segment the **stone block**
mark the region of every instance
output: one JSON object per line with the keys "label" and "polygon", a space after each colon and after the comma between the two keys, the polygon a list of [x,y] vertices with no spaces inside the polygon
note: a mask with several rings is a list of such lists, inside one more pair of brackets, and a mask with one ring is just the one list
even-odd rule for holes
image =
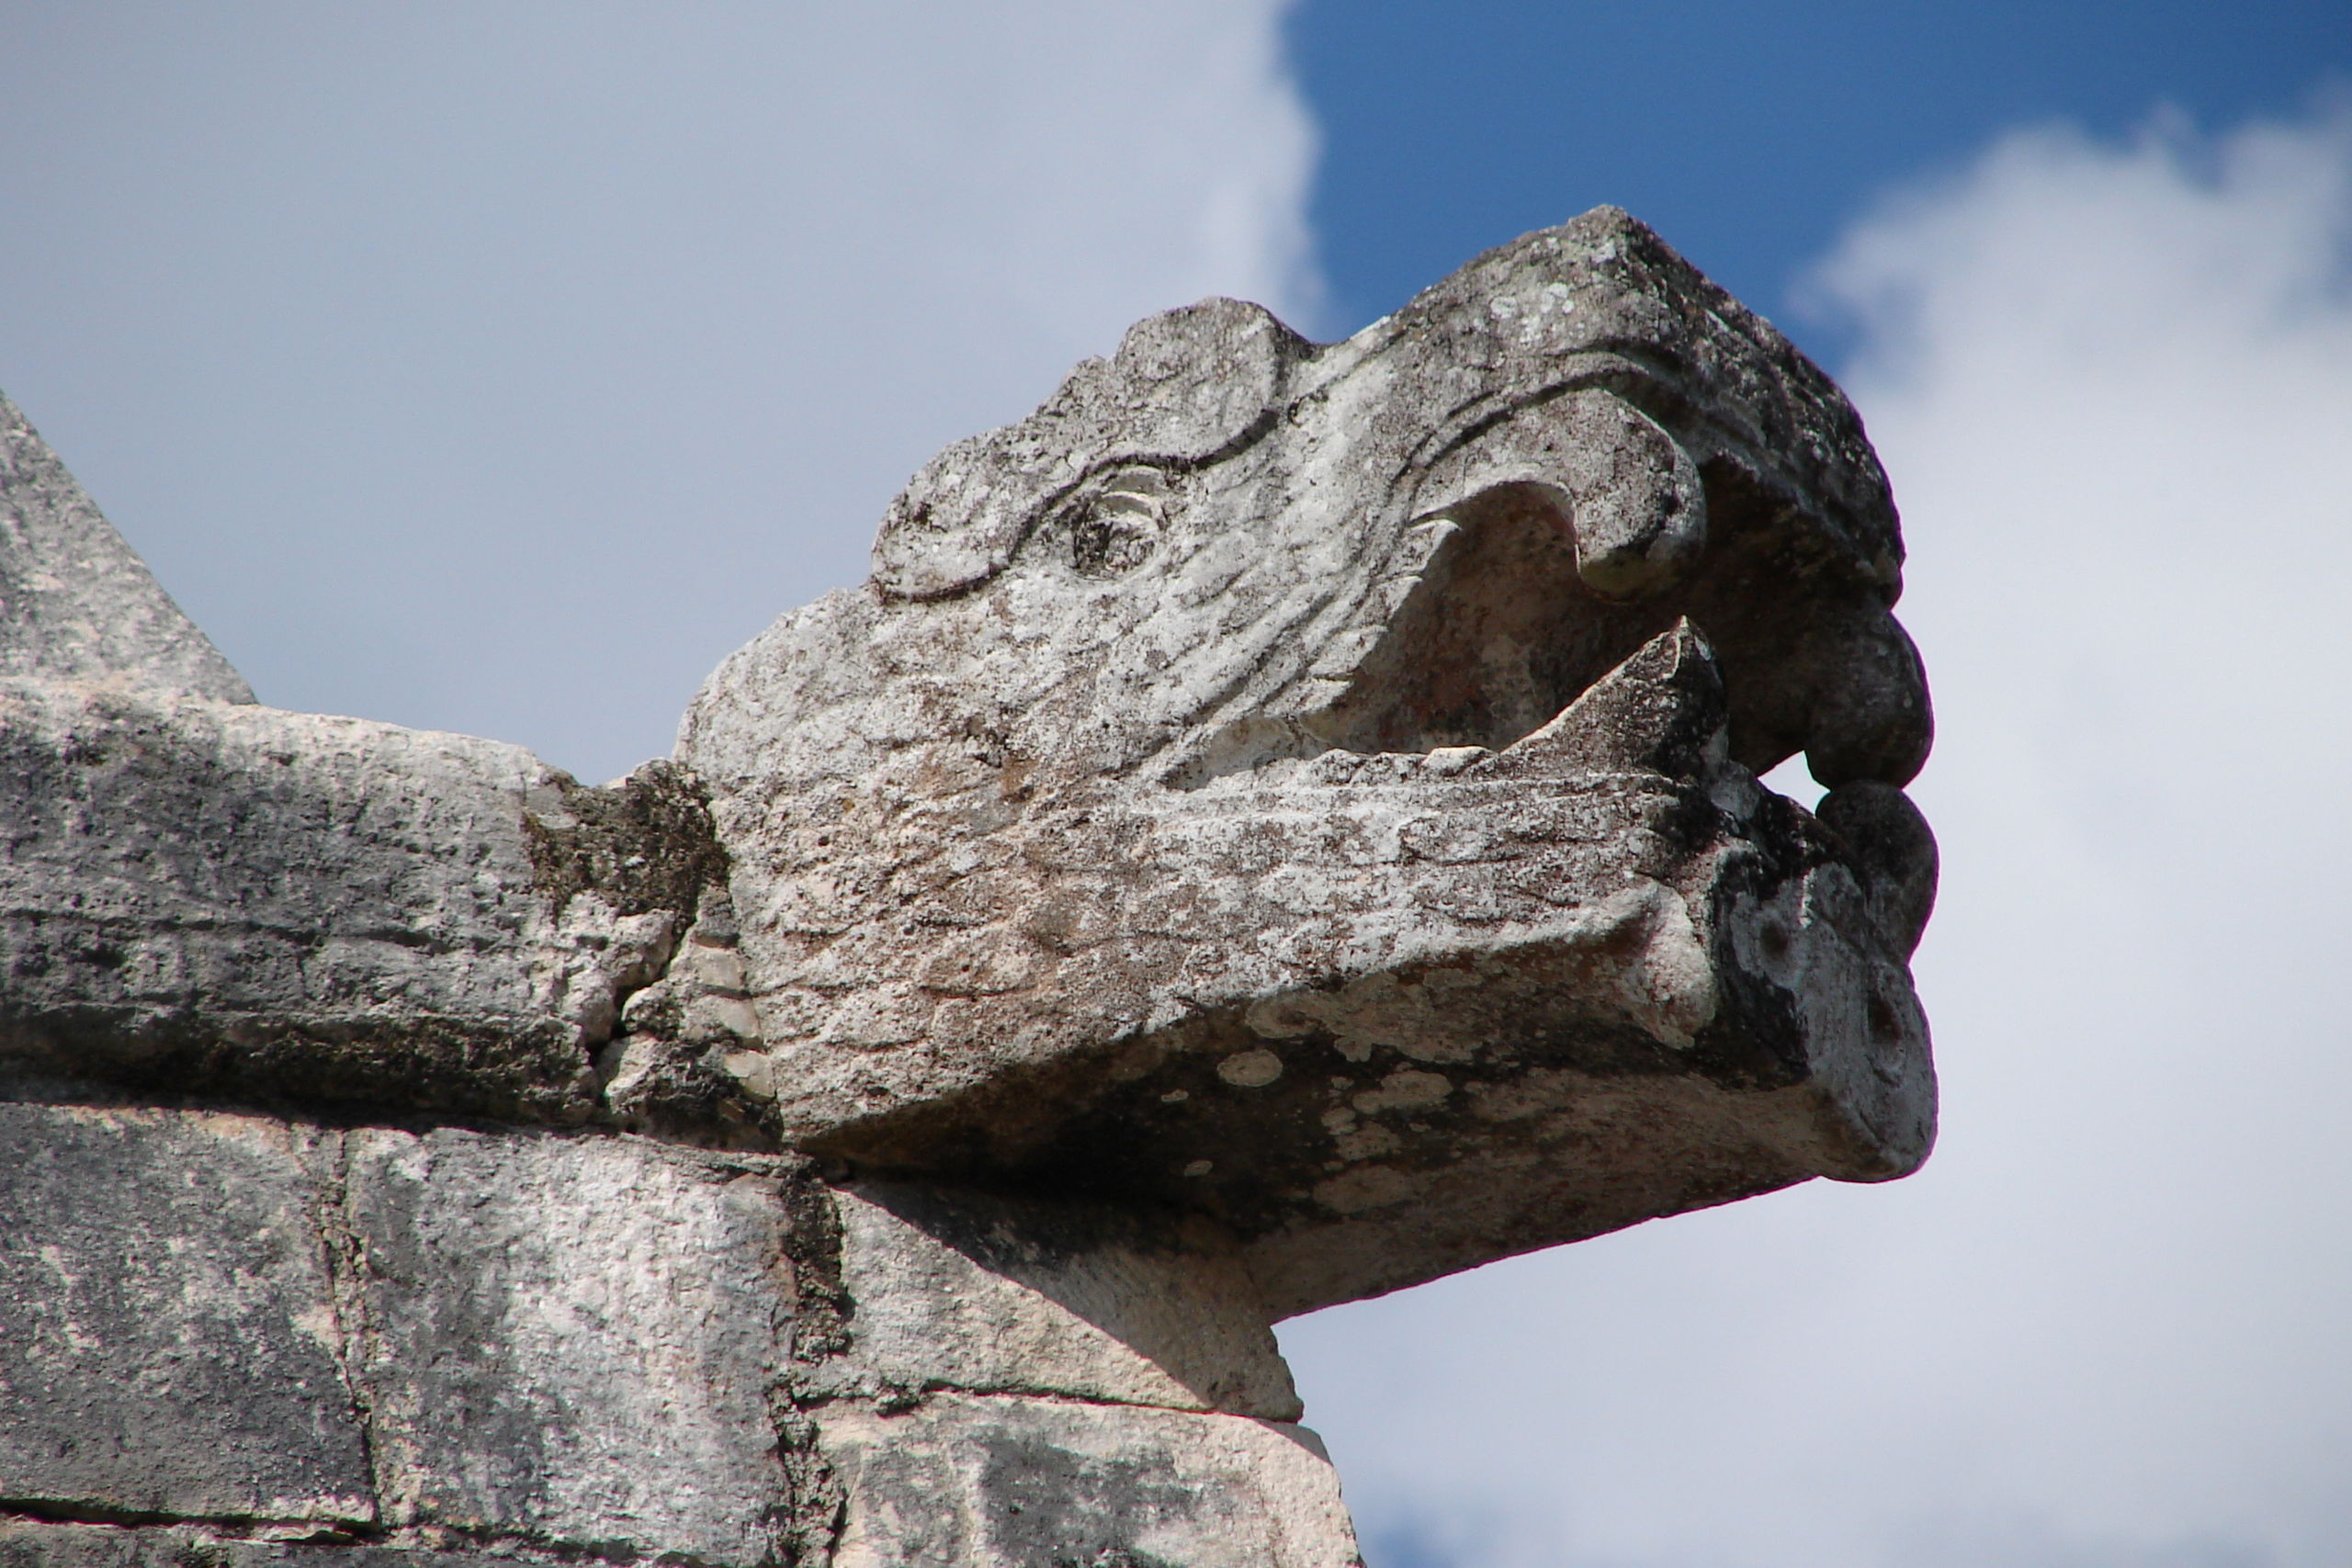
{"label": "stone block", "polygon": [[811,1390],[933,1389],[1054,1394],[1080,1399],[1296,1420],[1302,1410],[1270,1327],[1270,1315],[1230,1237],[1206,1223],[1075,1204],[997,1198],[910,1184],[867,1183],[838,1193],[842,1285],[851,1302],[845,1353],[803,1375]]}
{"label": "stone block", "polygon": [[184,692],[232,703],[252,703],[252,689],[175,604],[12,402],[0,396],[0,677],[34,676],[77,682],[126,678],[144,688]]}
{"label": "stone block", "polygon": [[1298,1427],[1238,1417],[1020,1398],[939,1395],[914,1409],[882,1415],[869,1408],[828,1410],[821,1427],[823,1451],[844,1489],[847,1509],[832,1568],[1354,1568],[1361,1562],[1335,1474],[1315,1435]]}
{"label": "stone block", "polygon": [[283,1123],[249,1116],[0,1102],[0,1496],[51,1511],[88,1516],[368,1521],[376,1516],[360,1422],[337,1362],[341,1337],[303,1134]]}
{"label": "stone block", "polygon": [[778,1177],[633,1138],[486,1134],[446,1128],[424,1134],[370,1129],[350,1134],[346,1190],[349,1220],[366,1260],[360,1286],[369,1339],[360,1372],[372,1395],[375,1455],[390,1524],[427,1524],[604,1551],[681,1555],[705,1564],[757,1564],[775,1556],[792,1502],[771,1398],[787,1354],[789,1280]]}
{"label": "stone block", "polygon": [[585,790],[518,747],[456,735],[112,686],[0,680],[0,785],[11,832],[0,878],[0,1058],[49,1073],[184,1092],[442,1109],[554,1122],[587,1120],[595,1105],[592,1058],[632,990],[657,977],[718,860],[698,798],[673,770],[657,763],[614,788]]}

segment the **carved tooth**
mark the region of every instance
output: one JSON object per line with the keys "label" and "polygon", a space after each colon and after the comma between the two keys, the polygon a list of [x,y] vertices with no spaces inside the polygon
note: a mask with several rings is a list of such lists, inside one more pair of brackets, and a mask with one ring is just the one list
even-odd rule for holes
{"label": "carved tooth", "polygon": [[1679,442],[1642,412],[1605,391],[1581,391],[1562,399],[1558,415],[1570,428],[1566,489],[1571,502],[1578,575],[1595,592],[1612,598],[1637,598],[1654,593],[1678,581],[1704,548],[1707,524],[1703,492],[1696,468]]}
{"label": "carved tooth", "polygon": [[1453,776],[1492,755],[1485,747],[1472,745],[1440,748],[1430,751],[1423,760],[1424,771],[1440,776]]}
{"label": "carved tooth", "polygon": [[1728,710],[1720,670],[1711,646],[1688,618],[1654,638],[1589,688],[1550,722],[1487,762],[1474,765],[1476,772],[1553,775],[1583,772],[1645,772],[1680,778],[1697,778],[1721,765],[1726,755]]}
{"label": "carved tooth", "polygon": [[1815,812],[1820,821],[1841,838],[1852,853],[1849,863],[1862,884],[1874,917],[1894,952],[1906,960],[1917,945],[1936,900],[1939,858],[1932,831],[1918,809],[1900,789],[1868,779],[1844,785],[1824,796]]}
{"label": "carved tooth", "polygon": [[1923,665],[1916,649],[1894,616],[1873,606],[1842,627],[1819,654],[1820,677],[1809,708],[1805,753],[1809,771],[1818,782],[1834,790],[1855,781],[1871,780],[1900,788],[1917,775],[1928,758],[1933,740],[1932,709]]}
{"label": "carved tooth", "polygon": [[1404,529],[1400,536],[1396,558],[1409,574],[1418,574],[1436,555],[1449,538],[1462,531],[1461,525],[1449,516],[1440,514],[1415,523]]}

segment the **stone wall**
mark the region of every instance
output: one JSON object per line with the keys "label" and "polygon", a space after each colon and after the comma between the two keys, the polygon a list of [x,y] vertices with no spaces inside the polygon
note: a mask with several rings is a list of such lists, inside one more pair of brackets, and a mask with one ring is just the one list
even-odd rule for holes
{"label": "stone wall", "polygon": [[658,1558],[738,1568],[774,1562],[1345,1564],[1353,1553],[1335,1477],[1301,1413],[1256,1294],[1229,1247],[1101,1211],[905,1188],[831,1185],[797,1156],[710,1152],[621,1134],[471,1126],[327,1124],[213,1110],[23,1100],[0,1105],[0,1562],[32,1563],[384,1560],[386,1551],[562,1561]]}

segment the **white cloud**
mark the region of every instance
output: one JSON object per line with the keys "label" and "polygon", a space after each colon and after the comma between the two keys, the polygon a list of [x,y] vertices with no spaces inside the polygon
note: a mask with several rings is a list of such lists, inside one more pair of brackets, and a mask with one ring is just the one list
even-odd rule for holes
{"label": "white cloud", "polygon": [[1927,1173],[1890,1189],[1813,1188],[1665,1224],[1290,1325],[1284,1334],[1366,1522],[1424,1520],[1428,1562],[1738,1568],[1939,1568],[1996,1562],[2065,1568],[2318,1568],[2352,1550],[2352,1359],[2343,1346],[2352,1275],[2352,1046],[2339,955],[2352,926],[2352,103],[2335,99],[2303,118],[2207,138],[2170,121],[2120,147],[2056,129],[2025,132],[1860,222],[1820,272],[1821,297],[1860,325],[1862,347],[1845,375],[1896,480],[1914,556],[1903,614],[1930,661],[1942,728],[1936,761],[1915,791],[1944,840],[1946,891],[1919,965],[1947,1089],[1944,1140]]}
{"label": "white cloud", "polygon": [[861,575],[872,526],[904,476],[945,442],[1026,412],[1078,357],[1108,351],[1134,318],[1216,291],[1259,299],[1296,317],[1317,306],[1303,218],[1314,132],[1280,52],[1280,0],[1193,0],[1161,6],[1045,0],[1012,8],[913,0],[838,6],[547,0],[343,7],[246,0],[233,6],[52,7],[15,16],[0,59],[1,380],[268,701],[499,735],[600,776],[660,750],[700,676],[775,615]]}

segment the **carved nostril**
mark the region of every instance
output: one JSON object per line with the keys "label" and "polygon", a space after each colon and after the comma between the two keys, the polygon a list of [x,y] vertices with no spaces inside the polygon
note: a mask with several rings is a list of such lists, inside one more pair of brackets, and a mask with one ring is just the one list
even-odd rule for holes
{"label": "carved nostril", "polygon": [[1902,1016],[1884,996],[1873,990],[1867,1002],[1867,1016],[1872,1043],[1883,1046],[1899,1043],[1904,1034]]}

